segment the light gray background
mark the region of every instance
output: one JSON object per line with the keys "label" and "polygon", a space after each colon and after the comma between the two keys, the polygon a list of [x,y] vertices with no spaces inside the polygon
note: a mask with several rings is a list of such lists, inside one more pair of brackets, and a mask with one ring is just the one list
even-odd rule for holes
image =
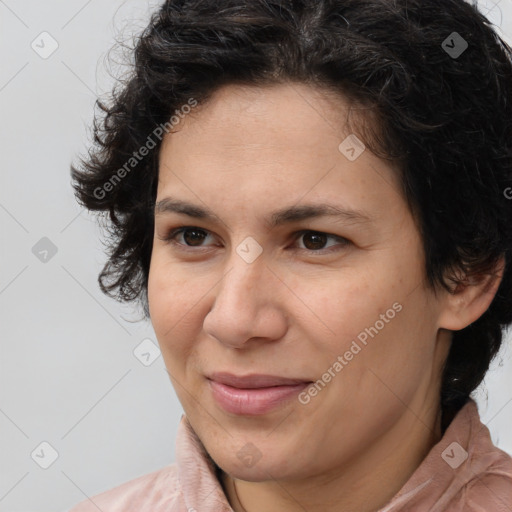
{"label": "light gray background", "polygon": [[[1,350],[0,387],[0,512],[60,512],[95,494],[174,462],[174,439],[182,410],[170,383],[161,356],[146,367],[133,352],[146,339],[157,341],[149,323],[137,321],[137,311],[103,296],[95,280],[105,260],[100,239],[101,233],[93,217],[79,210],[70,187],[69,164],[80,153],[86,152],[95,97],[107,94],[113,81],[109,75],[121,69],[106,66],[107,53],[117,39],[127,40],[145,26],[150,14],[160,2],[136,0],[46,0],[0,0],[0,139],[1,143],[0,202],[1,250],[0,279]],[[477,395],[481,415],[497,445],[512,454],[512,357],[509,340]],[[512,30],[512,0],[486,1],[480,6],[511,41]],[[51,240],[58,252],[43,262],[45,245],[34,254],[32,249],[44,236]],[[52,41],[41,33],[47,31],[59,46],[46,60],[30,47],[34,40],[39,52],[50,50]],[[59,456],[46,470],[39,466],[50,461],[51,450],[41,442],[49,442]]]}

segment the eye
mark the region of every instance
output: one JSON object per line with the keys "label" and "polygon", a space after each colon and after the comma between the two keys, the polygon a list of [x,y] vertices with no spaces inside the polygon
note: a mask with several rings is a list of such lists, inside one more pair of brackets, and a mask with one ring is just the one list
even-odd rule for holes
{"label": "eye", "polygon": [[308,230],[304,230],[296,233],[296,240],[303,238],[305,247],[305,249],[300,248],[303,250],[316,252],[320,252],[319,249],[325,252],[332,252],[332,249],[326,250],[322,247],[318,246],[324,246],[329,239],[336,241],[343,247],[350,244],[350,241],[345,238],[338,236],[322,232]]}
{"label": "eye", "polygon": [[[203,229],[191,226],[184,226],[176,229],[172,230],[163,238],[161,238],[164,242],[168,242],[177,245],[182,245],[186,247],[201,247],[200,243],[205,239],[205,236],[208,236],[208,232]],[[177,242],[175,240],[178,235],[183,235],[183,240],[185,240],[185,243]],[[190,243],[192,245],[187,245]]]}
{"label": "eye", "polygon": [[[185,250],[193,250],[195,247],[200,248],[205,248],[201,244],[208,236],[212,236],[208,231],[201,228],[190,226],[183,226],[172,230],[164,237],[160,240],[179,246]],[[337,242],[342,248],[352,243],[345,238],[338,236],[322,232],[309,230],[302,230],[294,234],[294,238],[295,242],[303,237],[305,248],[299,247],[299,250],[318,253],[333,252],[332,246],[326,250],[324,247],[329,239]],[[177,241],[181,237],[182,241]]]}

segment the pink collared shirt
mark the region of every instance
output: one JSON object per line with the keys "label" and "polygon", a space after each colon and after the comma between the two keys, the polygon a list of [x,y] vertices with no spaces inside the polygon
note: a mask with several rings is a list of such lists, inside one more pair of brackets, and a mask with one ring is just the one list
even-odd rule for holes
{"label": "pink collared shirt", "polygon": [[[481,423],[476,403],[471,399],[457,414],[445,432],[440,442],[435,445],[402,488],[380,512],[512,512],[512,457],[492,444],[488,428]],[[68,512],[166,512],[233,512],[216,474],[216,468],[184,414],[179,425],[176,440],[176,462],[161,469],[134,479],[82,502]]]}

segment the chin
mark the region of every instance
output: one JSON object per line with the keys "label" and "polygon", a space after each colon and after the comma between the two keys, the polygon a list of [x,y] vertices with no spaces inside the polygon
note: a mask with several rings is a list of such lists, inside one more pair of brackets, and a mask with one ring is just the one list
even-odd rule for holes
{"label": "chin", "polygon": [[261,460],[252,467],[246,466],[237,459],[235,460],[229,459],[222,464],[216,463],[224,472],[237,479],[252,482],[260,482],[278,479],[286,478],[288,475],[283,474],[282,469],[279,464],[275,466],[271,464],[265,463]]}
{"label": "chin", "polygon": [[[231,448],[225,445],[220,446],[213,450],[208,450],[211,457],[220,468],[226,473],[238,479],[254,482],[258,482],[267,481],[275,479],[287,479],[300,478],[300,475],[296,473],[309,465],[303,461],[293,458],[291,454],[280,451],[277,446],[270,445],[257,452],[255,448],[249,442],[242,449],[238,448],[239,444],[237,441],[237,448]],[[250,453],[254,453],[255,457],[251,459]]]}

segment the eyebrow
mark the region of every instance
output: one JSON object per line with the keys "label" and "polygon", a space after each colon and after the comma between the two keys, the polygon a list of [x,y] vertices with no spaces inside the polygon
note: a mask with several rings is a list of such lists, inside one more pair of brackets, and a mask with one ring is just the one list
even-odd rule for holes
{"label": "eyebrow", "polygon": [[[346,209],[336,205],[321,203],[323,204],[316,204],[296,205],[272,212],[269,216],[264,219],[272,228],[277,226],[319,217],[333,217],[342,222],[349,222],[363,224],[369,224],[374,220],[363,211]],[[218,217],[208,208],[192,204],[185,201],[169,197],[167,197],[156,203],[155,208],[155,215],[159,215],[167,213],[176,213],[199,219],[210,221],[215,221]]]}

